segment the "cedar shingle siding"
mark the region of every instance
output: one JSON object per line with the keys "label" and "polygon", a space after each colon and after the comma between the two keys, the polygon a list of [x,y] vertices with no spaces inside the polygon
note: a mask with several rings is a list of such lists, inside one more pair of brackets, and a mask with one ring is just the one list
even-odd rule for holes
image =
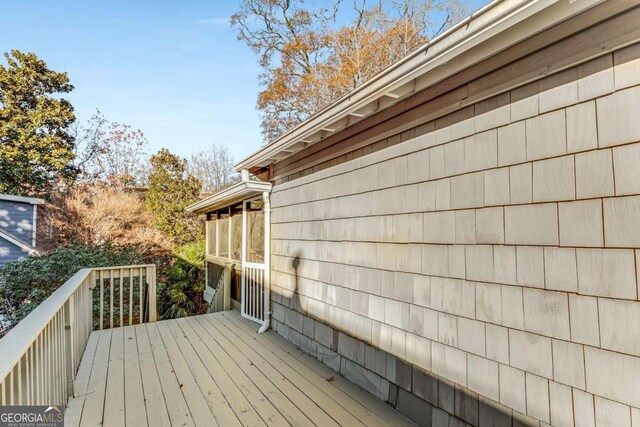
{"label": "cedar shingle siding", "polygon": [[[413,130],[415,137],[387,143],[379,150],[360,150],[357,156],[326,159],[320,166],[286,175],[282,166],[272,193],[272,329],[423,425],[491,425],[595,425],[630,426],[630,414],[640,421],[640,309],[637,268],[640,257],[640,43],[611,52],[467,107],[472,113],[458,121],[459,109]],[[570,47],[577,56],[590,46],[560,41],[556,48]],[[606,25],[623,25],[631,14],[611,19]]]}

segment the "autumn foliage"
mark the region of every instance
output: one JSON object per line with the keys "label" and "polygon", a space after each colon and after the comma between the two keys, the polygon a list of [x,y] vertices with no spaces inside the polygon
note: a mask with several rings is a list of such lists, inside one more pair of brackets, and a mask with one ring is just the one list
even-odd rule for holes
{"label": "autumn foliage", "polygon": [[88,246],[97,246],[109,243],[116,247],[135,247],[141,255],[148,259],[168,254],[172,247],[172,241],[155,228],[154,216],[146,209],[144,202],[139,194],[119,191],[100,185],[76,186],[63,193],[56,193],[50,202],[45,205],[39,217],[42,223],[39,229],[39,249],[52,249],[71,244],[82,244]]}
{"label": "autumn foliage", "polygon": [[360,86],[380,71],[421,47],[431,38],[450,26],[464,15],[464,6],[457,0],[398,0],[368,4],[366,0],[355,0],[352,5],[338,0],[326,7],[316,9],[300,0],[243,0],[238,12],[232,16],[232,23],[238,31],[238,38],[246,43],[258,56],[263,70],[260,79],[264,89],[258,95],[257,107],[262,113],[262,130],[266,142],[272,141],[311,115]]}

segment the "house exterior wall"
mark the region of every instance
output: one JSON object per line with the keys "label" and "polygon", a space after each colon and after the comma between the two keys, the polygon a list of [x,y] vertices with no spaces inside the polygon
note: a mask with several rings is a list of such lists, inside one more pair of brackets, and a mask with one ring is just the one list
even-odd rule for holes
{"label": "house exterior wall", "polygon": [[28,251],[4,239],[0,238],[0,267],[8,262],[24,258],[29,255]]}
{"label": "house exterior wall", "polygon": [[272,195],[272,326],[278,333],[424,425],[553,425],[630,426],[640,422],[640,308],[637,272],[640,252],[640,46],[635,44],[461,109],[422,125],[415,138],[274,185]]}
{"label": "house exterior wall", "polygon": [[32,244],[33,230],[34,205],[27,203],[23,203],[12,201],[0,200],[0,229],[18,239],[28,244]]}

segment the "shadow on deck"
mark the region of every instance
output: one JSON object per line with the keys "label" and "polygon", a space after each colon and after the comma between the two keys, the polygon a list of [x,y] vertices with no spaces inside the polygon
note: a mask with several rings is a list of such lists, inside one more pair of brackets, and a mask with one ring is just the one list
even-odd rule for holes
{"label": "shadow on deck", "polygon": [[143,426],[189,426],[291,425],[310,426],[344,425],[353,426],[410,425],[410,421],[394,409],[336,373],[271,331],[258,336],[255,324],[243,318],[235,310],[218,313],[92,332],[75,381],[75,394],[67,406],[65,425]]}

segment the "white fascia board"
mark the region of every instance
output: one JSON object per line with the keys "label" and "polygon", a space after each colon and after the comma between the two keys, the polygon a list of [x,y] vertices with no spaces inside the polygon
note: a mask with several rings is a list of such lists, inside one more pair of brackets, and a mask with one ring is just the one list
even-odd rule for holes
{"label": "white fascia board", "polygon": [[44,204],[44,200],[39,198],[35,198],[19,196],[3,194],[0,194],[0,200],[3,200],[15,202],[26,203],[34,205]]}
{"label": "white fascia board", "polygon": [[268,182],[252,181],[242,181],[200,201],[193,204],[186,208],[186,212],[197,213],[202,213],[223,208],[231,205],[235,203],[261,194],[265,192],[271,192],[272,184]]}
{"label": "white fascia board", "polygon": [[[331,124],[381,98],[401,86],[417,78],[433,72],[433,78],[421,82],[420,90],[436,84],[446,78],[544,30],[601,3],[606,0],[584,0],[572,2],[557,0],[496,0],[491,3],[439,36],[435,38],[413,54],[384,70],[360,87],[311,117],[267,146],[263,147],[235,165],[236,170],[266,166],[275,155],[324,128],[330,128]],[[491,48],[472,50],[480,44],[499,35],[504,31],[526,20],[526,25],[517,33],[519,37],[497,38],[497,42],[491,44]],[[453,64],[451,59],[467,54],[470,59]]]}

